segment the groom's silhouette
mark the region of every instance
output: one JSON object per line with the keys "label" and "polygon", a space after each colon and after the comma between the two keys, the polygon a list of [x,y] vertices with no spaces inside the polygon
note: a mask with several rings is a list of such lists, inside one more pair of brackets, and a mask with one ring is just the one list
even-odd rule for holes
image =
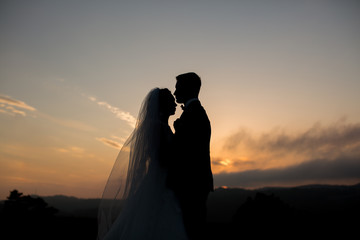
{"label": "groom's silhouette", "polygon": [[176,77],[177,81],[174,94],[178,103],[184,103],[184,110],[180,118],[174,121],[176,150],[174,152],[174,160],[169,169],[168,184],[174,191],[179,200],[182,210],[185,227],[190,239],[201,239],[205,236],[201,236],[205,226],[206,216],[206,203],[209,192],[213,190],[213,179],[210,160],[210,143],[211,129],[210,122],[207,115],[198,98],[201,85],[201,81],[198,75],[194,73],[186,73]]}

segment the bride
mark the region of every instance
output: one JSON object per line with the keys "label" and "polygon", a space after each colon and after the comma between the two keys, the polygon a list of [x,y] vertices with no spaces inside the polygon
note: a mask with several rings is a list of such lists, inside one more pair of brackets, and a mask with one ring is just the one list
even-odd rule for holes
{"label": "bride", "polygon": [[146,97],[142,104],[135,129],[123,146],[116,160],[104,190],[103,196],[99,207],[98,224],[98,240],[153,239],[159,240],[164,239],[182,240],[187,238],[182,217],[182,213],[177,199],[172,191],[166,187],[167,167],[172,158],[172,142],[173,134],[168,124],[169,116],[174,114],[176,109],[175,99],[168,89],[154,88]]}

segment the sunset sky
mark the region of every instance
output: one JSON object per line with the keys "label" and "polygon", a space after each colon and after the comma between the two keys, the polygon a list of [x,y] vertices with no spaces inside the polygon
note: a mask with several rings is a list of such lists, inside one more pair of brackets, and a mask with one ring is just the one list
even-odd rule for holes
{"label": "sunset sky", "polygon": [[[122,144],[132,131],[142,100],[153,87],[168,87],[173,93],[176,75],[191,71],[198,73],[203,81],[200,98],[212,123],[211,158],[216,186],[242,187],[285,186],[314,183],[351,184],[360,182],[360,1],[311,0],[299,1],[274,0],[176,1],[24,1],[0,1],[0,199],[5,199],[10,190],[17,189],[25,194],[51,195],[60,194],[90,198],[100,197],[110,171]],[[170,125],[182,113],[178,106],[176,115],[170,118]]]}

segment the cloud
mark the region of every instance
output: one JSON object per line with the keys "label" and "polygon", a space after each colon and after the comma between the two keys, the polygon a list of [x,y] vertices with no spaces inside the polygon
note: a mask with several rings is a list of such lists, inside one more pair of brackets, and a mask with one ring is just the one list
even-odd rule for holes
{"label": "cloud", "polygon": [[94,102],[96,101],[96,98],[95,97],[91,97],[90,95],[89,99]]}
{"label": "cloud", "polygon": [[90,158],[94,156],[91,154],[83,148],[75,146],[68,146],[70,147],[56,148],[52,148],[59,153],[64,154],[68,154],[72,156],[72,157],[81,158]]}
{"label": "cloud", "polygon": [[[26,112],[23,110],[32,111],[36,111],[36,109],[22,101],[14,99],[8,96],[2,95],[0,95],[0,113],[3,113],[15,116],[16,115],[26,116]],[[16,108],[20,108],[22,110],[20,110]]]}
{"label": "cloud", "polygon": [[212,165],[224,167],[232,167],[241,168],[245,167],[247,168],[251,167],[256,166],[256,163],[253,161],[246,160],[242,159],[236,159],[238,158],[232,159],[226,158],[222,158],[214,157],[216,158],[212,158],[211,161]]}
{"label": "cloud", "polygon": [[72,147],[64,148],[55,148],[56,151],[66,153],[70,152],[74,153],[81,154],[85,152],[85,149],[79,147],[73,146]]}
{"label": "cloud", "polygon": [[259,170],[259,169],[233,173],[221,173],[214,176],[216,186],[246,187],[250,188],[274,185],[295,185],[305,183],[348,182],[356,182],[360,181],[360,156],[355,157],[340,157],[334,160],[318,159],[291,166],[284,168],[275,168],[263,170]]}
{"label": "cloud", "polygon": [[13,99],[12,98],[8,96],[0,95],[0,113],[7,114],[13,116],[18,115],[25,116],[27,115],[26,111],[36,111],[36,116],[66,127],[84,131],[94,131],[97,129],[83,122],[75,120],[69,119],[65,119],[51,116],[45,113],[38,111],[33,107],[19,100]]}
{"label": "cloud", "polygon": [[97,140],[102,142],[106,145],[117,149],[121,149],[123,145],[123,140],[122,142],[118,142],[110,139],[104,138],[96,138]]}
{"label": "cloud", "polygon": [[12,113],[24,116],[26,116],[26,113],[23,111],[18,110],[14,108],[11,106],[7,106],[6,109],[10,110]]}
{"label": "cloud", "polygon": [[136,123],[136,118],[133,116],[128,112],[123,111],[118,108],[113,106],[108,103],[103,101],[98,101],[95,97],[89,96],[91,97],[87,97],[92,101],[95,102],[99,105],[106,108],[107,109],[111,112],[115,114],[116,117],[128,123],[131,127],[135,127]]}
{"label": "cloud", "polygon": [[237,132],[226,139],[220,157],[214,157],[212,160],[213,169],[217,180],[217,185],[255,187],[270,185],[276,185],[301,184],[305,182],[339,182],[349,181],[353,179],[360,181],[360,123],[348,123],[344,118],[332,124],[327,126],[318,123],[303,131],[296,133],[288,133],[283,130],[274,130],[267,133],[260,134],[256,136],[249,131],[242,129]]}
{"label": "cloud", "polygon": [[269,161],[279,161],[285,159],[293,160],[296,158],[302,160],[320,158],[333,159],[339,156],[345,152],[350,152],[360,147],[360,123],[355,124],[347,123],[344,118],[331,125],[325,127],[319,123],[315,124],[308,129],[296,134],[291,134],[279,129],[264,133],[256,137],[249,132],[243,129],[240,130],[226,139],[223,150],[234,154],[239,153],[247,153],[249,158],[253,160],[266,159]]}
{"label": "cloud", "polygon": [[36,109],[19,100],[12,99],[12,98],[8,96],[0,95],[0,102],[3,103],[10,105],[11,105],[28,110],[33,111],[37,110]]}
{"label": "cloud", "polygon": [[242,130],[230,137],[227,141],[225,147],[228,149],[235,149],[243,142],[249,146],[258,150],[277,151],[284,151],[282,150],[300,152],[323,148],[341,147],[360,142],[360,124],[347,124],[345,120],[343,119],[330,126],[324,127],[319,123],[316,124],[309,129],[295,135],[291,135],[279,130],[274,130],[273,132],[262,134],[260,138],[256,140],[244,130]]}

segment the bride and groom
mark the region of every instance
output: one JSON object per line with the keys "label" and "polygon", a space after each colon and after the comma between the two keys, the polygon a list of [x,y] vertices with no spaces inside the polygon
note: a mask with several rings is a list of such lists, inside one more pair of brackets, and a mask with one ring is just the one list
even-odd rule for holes
{"label": "bride and groom", "polygon": [[206,202],[209,192],[213,190],[213,179],[211,168],[209,148],[211,131],[210,122],[204,109],[198,99],[201,83],[199,76],[193,72],[177,75],[174,95],[178,103],[184,104],[182,116],[174,122],[174,134],[168,124],[169,117],[175,114],[176,107],[175,98],[168,89],[155,88],[148,94],[142,104],[135,129],[124,145],[117,158],[105,188],[99,210],[99,219],[98,239],[110,240],[115,239],[172,239],[200,239],[204,238],[206,215]]}

